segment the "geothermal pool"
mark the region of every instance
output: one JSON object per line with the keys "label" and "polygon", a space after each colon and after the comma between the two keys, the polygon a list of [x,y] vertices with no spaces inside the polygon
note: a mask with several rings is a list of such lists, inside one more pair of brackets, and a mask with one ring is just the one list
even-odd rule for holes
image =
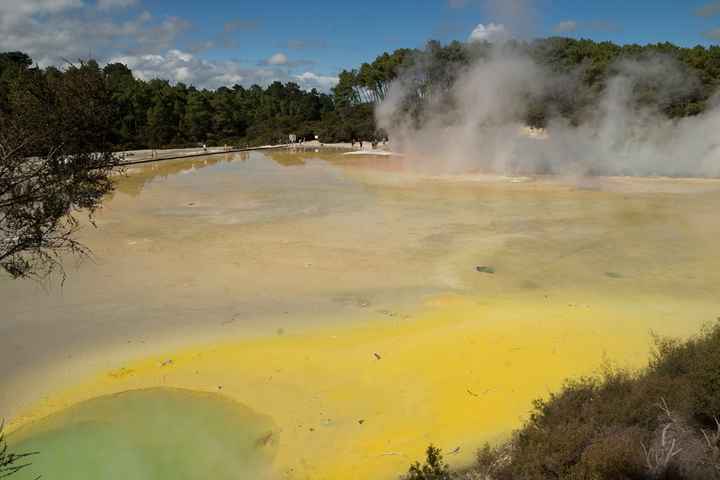
{"label": "geothermal pool", "polygon": [[325,151],[236,154],[163,162],[129,170],[97,216],[98,228],[84,227],[80,239],[94,251],[93,259],[68,265],[65,285],[0,279],[0,416],[8,418],[9,443],[40,452],[25,478],[97,478],[105,469],[146,478],[205,478],[179,461],[191,449],[201,465],[217,465],[213,478],[395,478],[432,443],[442,448],[452,466],[469,463],[480,445],[504,438],[528,414],[532,399],[547,395],[569,377],[596,373],[608,365],[642,367],[651,348],[651,333],[686,337],[720,315],[720,256],[716,253],[720,231],[720,180],[613,178],[510,178],[475,175],[431,176],[413,172],[411,159],[348,157]]}

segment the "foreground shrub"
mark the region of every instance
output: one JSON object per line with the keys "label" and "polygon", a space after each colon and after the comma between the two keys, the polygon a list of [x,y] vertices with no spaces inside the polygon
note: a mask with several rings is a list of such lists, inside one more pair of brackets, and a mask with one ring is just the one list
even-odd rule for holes
{"label": "foreground shrub", "polygon": [[[720,322],[706,328],[698,335],[686,341],[657,338],[655,351],[647,368],[637,373],[609,369],[598,378],[583,378],[567,382],[560,391],[543,400],[536,400],[528,420],[507,443],[493,449],[487,446],[479,452],[476,466],[456,476],[469,479],[496,480],[693,480],[720,479]],[[443,477],[413,477],[418,478],[447,478]]]}
{"label": "foreground shrub", "polygon": [[29,453],[17,454],[10,452],[3,431],[4,424],[0,421],[0,479],[8,477],[17,473],[30,465],[27,461],[30,456],[35,455],[35,453]]}
{"label": "foreground shrub", "polygon": [[449,467],[444,461],[442,455],[441,450],[431,445],[426,449],[426,461],[424,465],[417,462],[411,466],[406,477],[407,480],[450,480],[451,478]]}

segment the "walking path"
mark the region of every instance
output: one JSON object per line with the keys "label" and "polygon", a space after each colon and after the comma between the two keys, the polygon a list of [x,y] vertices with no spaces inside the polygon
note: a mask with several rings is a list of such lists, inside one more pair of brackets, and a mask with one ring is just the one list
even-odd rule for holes
{"label": "walking path", "polygon": [[224,147],[210,147],[206,149],[199,148],[181,149],[153,150],[142,150],[119,152],[117,153],[124,159],[120,163],[121,166],[127,166],[183,158],[199,157],[204,156],[247,151],[276,149],[289,147],[284,144],[282,145],[269,145],[263,146],[242,148]]}

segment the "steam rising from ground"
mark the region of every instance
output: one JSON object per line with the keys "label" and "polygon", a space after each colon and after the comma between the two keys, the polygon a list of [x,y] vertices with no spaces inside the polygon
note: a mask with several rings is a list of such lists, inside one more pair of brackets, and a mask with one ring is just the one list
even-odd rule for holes
{"label": "steam rising from ground", "polygon": [[[698,86],[698,81],[673,58],[661,56],[619,61],[601,91],[589,93],[582,85],[580,71],[561,74],[552,73],[522,52],[496,46],[490,55],[463,71],[449,89],[437,93],[418,89],[418,81],[427,65],[408,70],[393,83],[385,101],[376,108],[377,124],[389,134],[394,148],[407,154],[419,168],[437,173],[455,173],[475,171],[509,174],[544,173],[580,175],[593,174],[616,175],[720,176],[720,150],[718,146],[720,127],[720,109],[713,100],[702,115],[671,120],[660,110],[671,100]],[[572,122],[558,111],[546,111],[546,130],[532,132],[525,126],[532,99],[553,99],[588,104]],[[653,102],[638,102],[639,92],[652,92]],[[414,102],[419,106],[414,110],[407,107]]]}

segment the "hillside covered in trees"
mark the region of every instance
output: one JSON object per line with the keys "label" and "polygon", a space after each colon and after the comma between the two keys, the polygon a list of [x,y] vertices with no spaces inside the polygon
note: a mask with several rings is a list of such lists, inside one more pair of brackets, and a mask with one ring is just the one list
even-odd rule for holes
{"label": "hillside covered in trees", "polygon": [[[720,82],[720,46],[681,48],[668,43],[639,46],[563,38],[548,38],[528,42],[510,42],[502,47],[480,42],[472,43],[453,42],[445,46],[432,40],[422,49],[402,49],[380,55],[372,62],[339,74],[338,83],[330,93],[303,90],[296,84],[275,82],[266,87],[232,85],[212,91],[159,79],[145,81],[134,77],[132,71],[122,64],[114,63],[102,67],[93,61],[84,62],[84,67],[106,83],[112,108],[112,143],[119,149],[180,146],[202,143],[248,145],[278,142],[292,132],[301,138],[318,135],[323,142],[348,141],[357,138],[381,137],[385,134],[376,130],[373,107],[385,99],[392,83],[400,76],[414,91],[404,109],[419,119],[423,116],[422,100],[449,90],[465,69],[491,55],[496,48],[521,52],[551,71],[570,74],[577,80],[571,88],[561,88],[549,95],[527,99],[526,122],[533,126],[542,126],[549,112],[561,115],[572,121],[598,99],[621,60],[659,56],[673,61],[682,69],[685,80],[681,88],[660,93],[658,83],[661,79],[649,76],[643,84],[637,86],[636,98],[642,103],[655,105],[670,118],[697,115],[706,109]],[[28,56],[19,52],[0,53],[0,109],[14,89],[19,70],[34,70],[46,77],[63,76],[65,70],[54,67],[38,68]]]}

